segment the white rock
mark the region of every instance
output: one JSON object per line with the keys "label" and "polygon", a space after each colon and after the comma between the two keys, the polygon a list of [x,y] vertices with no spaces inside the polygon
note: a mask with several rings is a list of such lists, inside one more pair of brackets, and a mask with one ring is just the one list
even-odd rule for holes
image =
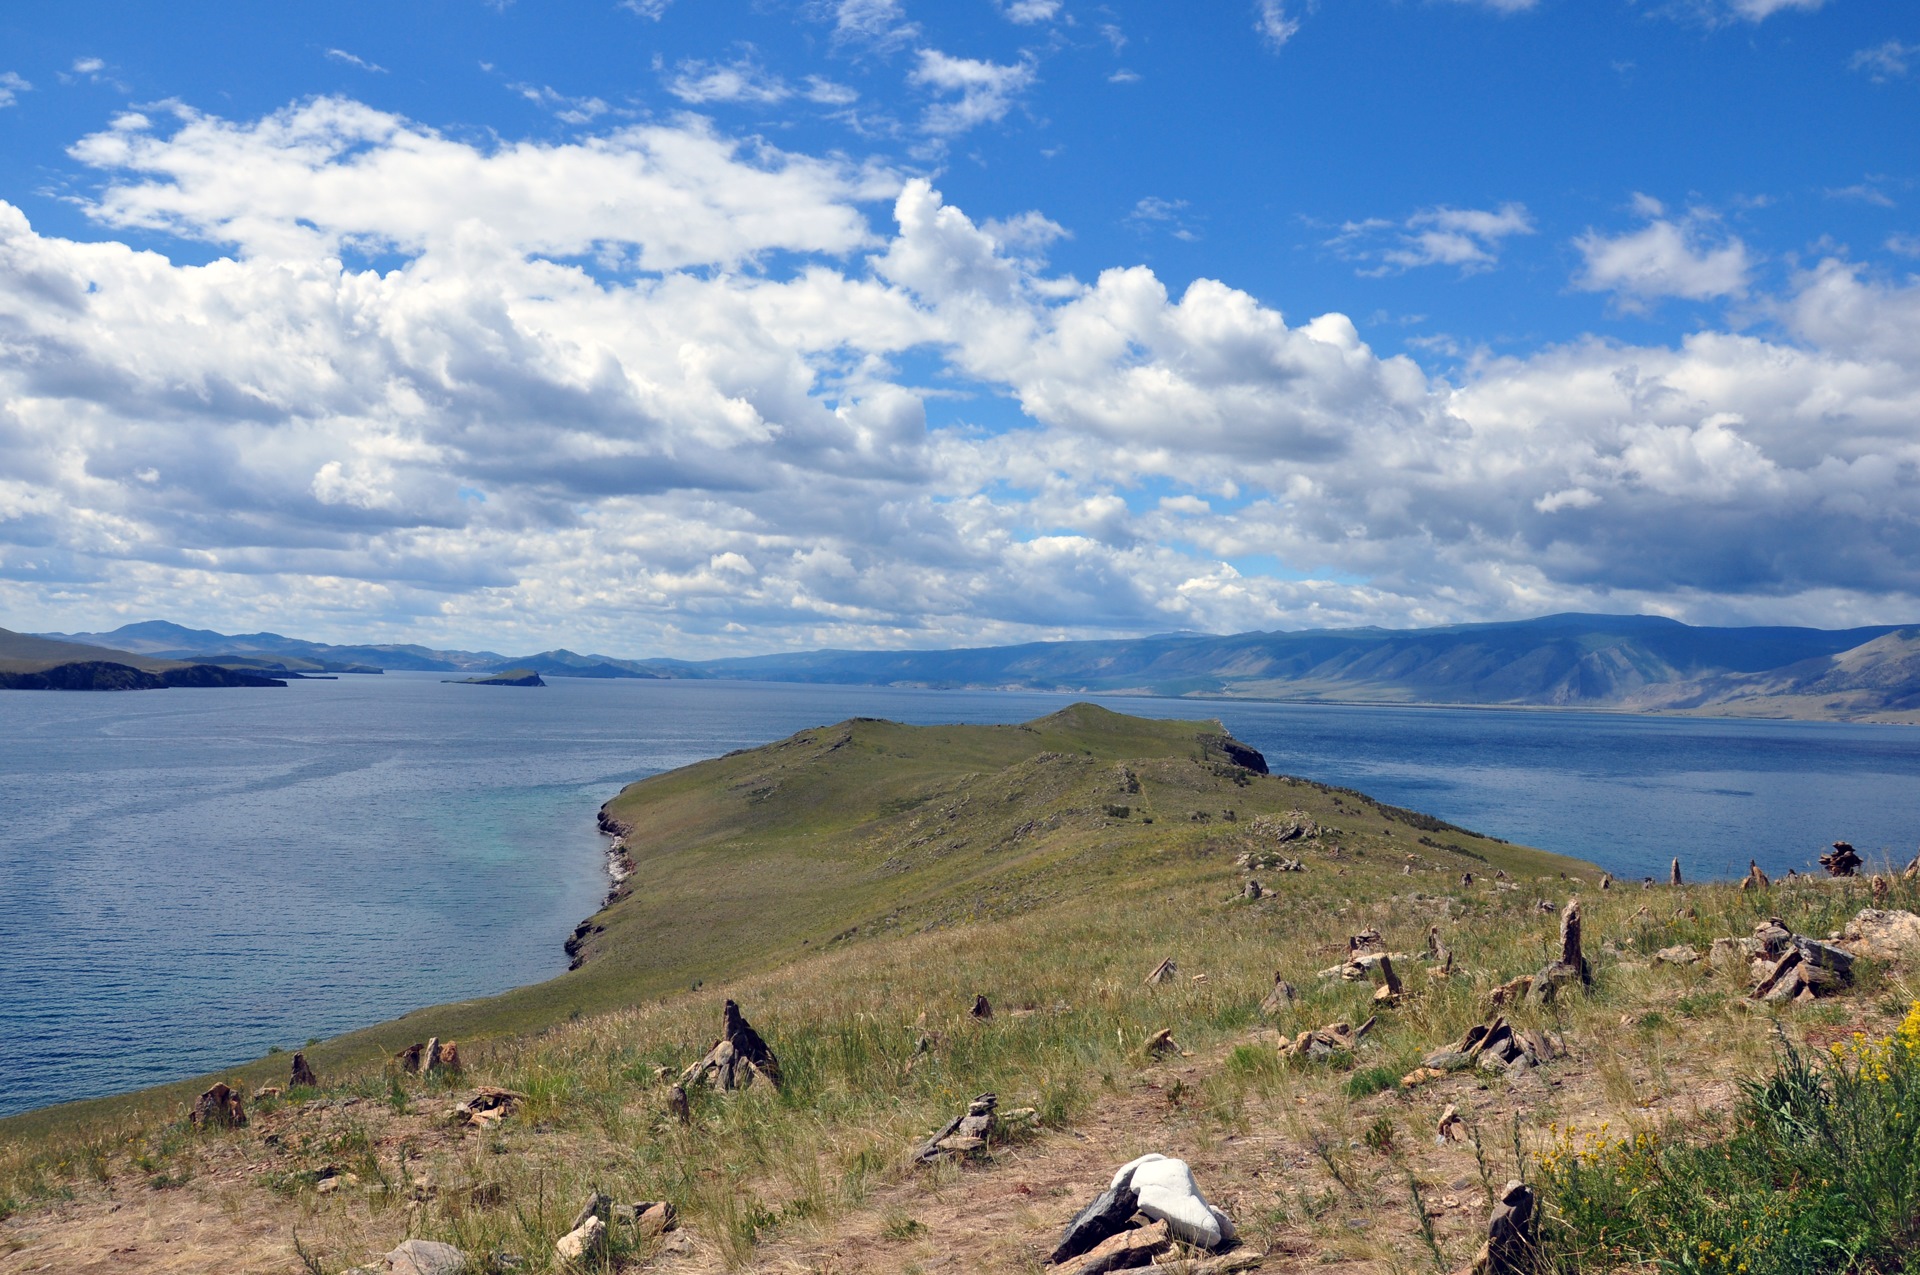
{"label": "white rock", "polygon": [[598,1250],[604,1242],[606,1229],[605,1224],[598,1216],[593,1216],[556,1242],[556,1252],[563,1261],[577,1261]]}
{"label": "white rock", "polygon": [[1236,1232],[1231,1220],[1204,1199],[1186,1162],[1153,1152],[1123,1166],[1116,1172],[1112,1185],[1116,1185],[1130,1169],[1133,1173],[1131,1185],[1138,1194],[1138,1211],[1153,1219],[1166,1221],[1173,1236],[1187,1243],[1211,1250],[1233,1239]]}
{"label": "white rock", "polygon": [[1908,911],[1867,908],[1856,914],[1846,925],[1842,940],[1858,954],[1888,960],[1895,960],[1920,950],[1920,916]]}
{"label": "white rock", "polygon": [[386,1255],[385,1260],[392,1275],[458,1275],[466,1267],[466,1259],[462,1251],[450,1244],[414,1239],[404,1242]]}

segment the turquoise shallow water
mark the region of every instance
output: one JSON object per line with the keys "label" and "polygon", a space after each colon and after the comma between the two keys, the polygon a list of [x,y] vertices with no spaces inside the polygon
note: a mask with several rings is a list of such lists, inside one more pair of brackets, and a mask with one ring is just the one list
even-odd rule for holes
{"label": "turquoise shallow water", "polygon": [[[261,690],[187,690],[118,694],[0,694],[0,1113],[175,1079],[446,1000],[498,992],[563,970],[562,940],[604,893],[603,850],[592,819],[599,803],[636,777],[857,714],[916,721],[1020,721],[1058,709],[1064,696],[722,683],[555,681],[545,691],[444,685],[435,676],[390,674]],[[1354,787],[1489,833],[1597,860],[1623,876],[1662,872],[1675,853],[1698,875],[1731,875],[1753,857],[1772,870],[1804,866],[1834,837],[1906,859],[1920,836],[1920,730],[1817,724],[1724,722],[1571,714],[1105,699],[1113,708],[1159,716],[1219,716],[1281,771]]]}

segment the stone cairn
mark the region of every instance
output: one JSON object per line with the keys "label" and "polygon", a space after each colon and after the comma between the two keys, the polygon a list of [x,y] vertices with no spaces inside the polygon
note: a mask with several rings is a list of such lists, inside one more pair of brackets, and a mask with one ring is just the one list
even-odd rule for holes
{"label": "stone cairn", "polygon": [[303,1053],[297,1052],[293,1055],[291,1067],[290,1087],[319,1088],[319,1082]]}
{"label": "stone cairn", "polygon": [[680,1079],[680,1084],[705,1083],[723,1092],[744,1088],[762,1078],[777,1091],[781,1084],[780,1065],[772,1050],[742,1015],[736,1002],[728,998],[723,1007],[723,1036],[702,1059],[685,1070]]}
{"label": "stone cairn", "polygon": [[190,1122],[195,1129],[228,1129],[242,1127],[248,1123],[240,1094],[224,1083],[217,1082],[195,1100],[190,1112]]}
{"label": "stone cairn", "polygon": [[1844,841],[1837,841],[1832,844],[1832,851],[1819,857],[1819,863],[1832,877],[1854,877],[1864,862],[1853,846]]}

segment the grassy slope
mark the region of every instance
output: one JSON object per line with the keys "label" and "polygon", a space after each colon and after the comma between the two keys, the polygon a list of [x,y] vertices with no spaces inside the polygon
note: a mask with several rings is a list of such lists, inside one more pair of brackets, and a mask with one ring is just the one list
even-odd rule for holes
{"label": "grassy slope", "polygon": [[[1191,882],[1193,859],[1259,814],[1303,807],[1330,816],[1329,794],[1302,782],[1248,775],[1201,738],[1220,734],[1218,722],[1148,720],[1081,704],[1019,726],[911,726],[860,718],[638,781],[608,803],[608,814],[633,829],[626,841],[637,868],[631,893],[591,919],[606,930],[589,941],[584,967],[499,996],[435,1006],[325,1042],[309,1052],[322,1069],[365,1066],[430,1033],[465,1041],[537,1031],[570,1017],[606,1011],[774,966],[860,939],[1024,912],[1115,893],[1137,896]],[[168,1110],[208,1081],[200,1077],[132,1095],[84,1101],[0,1120],[0,1138],[136,1110]],[[1440,854],[1451,865],[1532,873],[1580,868],[1579,862],[1463,834],[1440,839],[1468,847],[1474,857]],[[1417,844],[1422,833],[1353,794],[1338,822],[1379,847],[1437,853]],[[224,1072],[256,1083],[279,1072],[279,1063],[264,1060]],[[1109,818],[1106,806],[1129,805],[1130,819]],[[1143,791],[1125,792],[1129,770]]]}
{"label": "grassy slope", "polygon": [[[188,1086],[39,1113],[0,1124],[0,1195],[21,1209],[0,1241],[41,1262],[90,1217],[89,1243],[172,1210],[215,1220],[207,1245],[251,1227],[274,1243],[272,1261],[228,1253],[223,1270],[283,1269],[293,1225],[339,1269],[411,1232],[523,1253],[539,1268],[585,1186],[680,1203],[710,1262],[814,1269],[822,1252],[880,1243],[875,1269],[904,1269],[910,1252],[969,1250],[968,1268],[1017,1270],[1114,1162],[1151,1148],[1187,1155],[1261,1246],[1314,1245],[1329,1265],[1411,1255],[1402,1173],[1414,1172],[1436,1199],[1476,1172],[1460,1147],[1433,1149],[1425,1135],[1440,1104],[1455,1101],[1496,1140],[1510,1111],[1537,1142],[1544,1124],[1702,1107],[1729,1076],[1763,1067],[1775,1014],[1869,1024],[1886,1006],[1863,1001],[1753,1014],[1707,970],[1646,965],[1655,948],[1740,932],[1771,910],[1822,934],[1864,900],[1821,886],[1750,898],[1724,886],[1586,894],[1596,995],[1519,1017],[1565,1030],[1576,1053],[1542,1090],[1466,1076],[1410,1094],[1355,1089],[1343,1072],[1283,1067],[1249,1034],[1276,969],[1301,987],[1303,1000],[1272,1023],[1284,1033],[1369,1013],[1370,986],[1317,979],[1349,933],[1377,924],[1397,951],[1418,950],[1429,923],[1442,925],[1459,963],[1447,982],[1405,968],[1410,998],[1376,1030],[1363,1063],[1390,1078],[1479,1018],[1486,989],[1545,960],[1557,906],[1590,870],[1572,861],[1398,816],[1356,794],[1235,770],[1205,743],[1213,724],[1139,721],[1078,705],[1025,727],[912,728],[858,720],[639,782],[609,805],[632,830],[636,889],[606,912],[583,969],[498,998],[436,1008],[308,1051],[336,1094],[387,1095],[376,1055],[432,1033],[461,1038],[473,1079],[532,1093],[533,1107],[495,1135],[460,1135],[429,1116],[444,1103],[410,1082],[408,1114],[374,1102],[349,1115],[270,1107],[241,1135],[190,1137],[173,1124]],[[736,995],[780,1053],[791,1083],[782,1095],[704,1101],[689,1132],[662,1123],[654,1068],[684,1066],[712,1040],[721,996]],[[986,1174],[918,1176],[899,1168],[904,1147],[984,1088],[1047,1113],[1048,1133]],[[1302,847],[1306,873],[1256,873],[1275,895],[1252,904],[1237,898],[1255,815],[1299,809],[1335,830]],[[402,1182],[425,1166],[446,1189],[423,1209],[317,1195],[298,1173],[342,1161]],[[1407,1156],[1390,1162],[1349,1151],[1371,1120],[1399,1127]],[[1450,1258],[1467,1250],[1485,1211],[1464,1204],[1439,1225]],[[1141,1041],[1166,1026],[1196,1057],[1166,1067],[1140,1055]],[[507,1207],[460,1208],[455,1184],[499,1181]],[[1182,978],[1157,989],[1140,979],[1163,954],[1180,960]],[[964,1015],[975,991],[1002,1011],[985,1027]],[[249,1083],[282,1073],[278,1060],[229,1072]],[[134,1191],[151,1175],[192,1181],[186,1190]],[[953,1191],[980,1198],[944,1222]]]}

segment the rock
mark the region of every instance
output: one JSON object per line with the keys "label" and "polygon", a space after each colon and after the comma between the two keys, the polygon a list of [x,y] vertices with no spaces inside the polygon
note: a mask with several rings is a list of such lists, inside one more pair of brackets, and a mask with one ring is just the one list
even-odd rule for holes
{"label": "rock", "polygon": [[1149,974],[1145,980],[1146,985],[1158,985],[1172,980],[1177,975],[1177,965],[1171,957],[1162,960]]}
{"label": "rock", "polygon": [[728,998],[723,1006],[723,1036],[701,1060],[687,1068],[680,1078],[681,1085],[705,1082],[718,1091],[727,1092],[744,1088],[762,1078],[777,1091],[781,1079],[778,1061],[772,1050],[741,1014],[736,1002]]}
{"label": "rock", "polygon": [[1497,1008],[1504,1005],[1515,1003],[1525,998],[1530,992],[1535,978],[1530,975],[1522,975],[1491,990],[1488,997],[1489,1008]]}
{"label": "rock", "polygon": [[440,1043],[436,1052],[433,1068],[451,1074],[459,1074],[463,1069],[456,1042],[448,1041]]}
{"label": "rock", "polygon": [[1401,982],[1393,969],[1390,957],[1382,952],[1378,965],[1383,981],[1374,994],[1375,1003],[1391,1004],[1396,1003],[1401,999],[1403,991]]}
{"label": "rock", "polygon": [[1852,946],[1856,954],[1887,961],[1898,961],[1920,953],[1920,916],[1910,911],[1869,908],[1860,910],[1843,928],[1841,941]]}
{"label": "rock", "polygon": [[660,1235],[672,1230],[677,1224],[677,1213],[671,1202],[637,1202],[633,1207],[635,1212],[634,1225],[642,1236]]}
{"label": "rock", "polygon": [[1864,861],[1853,846],[1843,841],[1837,841],[1832,844],[1832,851],[1819,857],[1818,861],[1832,877],[1854,877]]}
{"label": "rock", "polygon": [[1172,1038],[1170,1029],[1161,1029],[1148,1038],[1143,1049],[1151,1057],[1157,1059],[1169,1056],[1191,1056],[1191,1052],[1185,1050]]}
{"label": "rock", "polygon": [[1137,1195],[1137,1210],[1152,1219],[1166,1222],[1173,1238],[1210,1251],[1218,1249],[1235,1237],[1235,1229],[1229,1218],[1209,1204],[1201,1193],[1186,1162],[1152,1153],[1132,1162],[1124,1168],[1132,1171],[1131,1184]]}
{"label": "rock", "polygon": [[1771,882],[1764,870],[1759,869],[1755,860],[1750,859],[1749,869],[1743,888],[1748,885],[1756,889],[1763,889],[1770,888]]}
{"label": "rock", "polygon": [[683,1086],[676,1082],[669,1086],[666,1101],[667,1109],[681,1125],[690,1124],[691,1114],[689,1097]]}
{"label": "rock", "polygon": [[1348,956],[1350,962],[1364,954],[1385,952],[1382,934],[1377,928],[1370,927],[1348,938]]}
{"label": "rock", "polygon": [[490,1127],[509,1116],[517,1106],[526,1100],[526,1095],[514,1091],[492,1087],[483,1087],[450,1110],[448,1118],[478,1128]]}
{"label": "rock", "polygon": [[1610,891],[1613,883],[1614,878],[1611,873],[1603,872],[1599,881],[1599,889],[1603,891]]}
{"label": "rock", "polygon": [[589,1194],[570,1224],[570,1231],[578,1231],[589,1219],[597,1217],[604,1221],[611,1216],[612,1203],[611,1198],[600,1192],[596,1191]]}
{"label": "rock", "polygon": [[1680,863],[1677,857],[1672,860],[1670,872],[1670,885],[1677,887],[1683,885],[1683,881]]}
{"label": "rock", "polygon": [[917,1148],[912,1158],[915,1163],[931,1163],[951,1154],[971,1154],[984,1150],[995,1131],[997,1095],[985,1092],[971,1101],[966,1112],[955,1117]]}
{"label": "rock", "polygon": [[1488,1231],[1489,1237],[1485,1250],[1488,1275],[1531,1275],[1537,1266],[1533,1241],[1536,1201],[1533,1189],[1514,1179],[1508,1182],[1490,1218]]}
{"label": "rock", "polygon": [[319,1082],[302,1052],[296,1052],[292,1057],[290,1087],[319,1088]]}
{"label": "rock", "polygon": [[1436,1141],[1443,1143],[1447,1141],[1461,1141],[1465,1138],[1464,1125],[1456,1105],[1449,1104],[1443,1111],[1436,1124]]}
{"label": "rock", "polygon": [[1776,958],[1783,953],[1791,945],[1792,933],[1780,918],[1776,917],[1755,926],[1753,937],[1759,948],[1758,954]]}
{"label": "rock", "polygon": [[1171,1247],[1170,1227],[1163,1221],[1157,1221],[1145,1226],[1124,1230],[1111,1236],[1080,1257],[1073,1268],[1074,1275],[1104,1275],[1108,1272],[1149,1266],[1153,1258]]}
{"label": "rock", "polygon": [[1132,1185],[1134,1165],[1128,1165],[1116,1173],[1109,1186],[1069,1222],[1048,1261],[1057,1264],[1089,1252],[1124,1228],[1137,1210],[1138,1195]]}
{"label": "rock", "polygon": [[1265,893],[1264,888],[1259,881],[1249,878],[1243,889],[1243,897],[1251,902],[1261,899]]}
{"label": "rock", "polygon": [[1338,1053],[1351,1052],[1378,1021],[1371,1017],[1356,1030],[1343,1021],[1330,1024],[1316,1031],[1303,1031],[1291,1042],[1283,1043],[1279,1048],[1280,1056],[1315,1059],[1328,1057]]}
{"label": "rock", "polygon": [[1652,958],[1655,963],[1678,965],[1691,965],[1700,959],[1699,953],[1690,946],[1682,944],[1669,947],[1656,952]]}
{"label": "rock", "polygon": [[224,1083],[218,1081],[196,1099],[190,1111],[190,1121],[196,1129],[229,1129],[246,1126],[247,1120],[241,1096]]}
{"label": "rock", "polygon": [[1298,992],[1294,985],[1283,979],[1280,973],[1276,972],[1274,976],[1274,984],[1261,1006],[1263,1014],[1272,1015],[1280,1012],[1292,1004],[1298,997]]}
{"label": "rock", "polygon": [[1714,940],[1707,958],[1709,965],[1718,972],[1741,969],[1745,967],[1753,955],[1761,949],[1756,940],[1726,937]]}
{"label": "rock", "polygon": [[387,1268],[393,1275],[460,1275],[467,1267],[466,1257],[458,1248],[444,1243],[411,1238],[384,1255]]}
{"label": "rock", "polygon": [[555,1244],[556,1255],[564,1262],[581,1262],[599,1253],[606,1243],[606,1224],[597,1216],[592,1216],[579,1226],[562,1237]]}
{"label": "rock", "polygon": [[1873,874],[1870,879],[1870,890],[1871,896],[1877,905],[1885,903],[1890,896],[1890,885],[1886,878],[1879,874]]}

